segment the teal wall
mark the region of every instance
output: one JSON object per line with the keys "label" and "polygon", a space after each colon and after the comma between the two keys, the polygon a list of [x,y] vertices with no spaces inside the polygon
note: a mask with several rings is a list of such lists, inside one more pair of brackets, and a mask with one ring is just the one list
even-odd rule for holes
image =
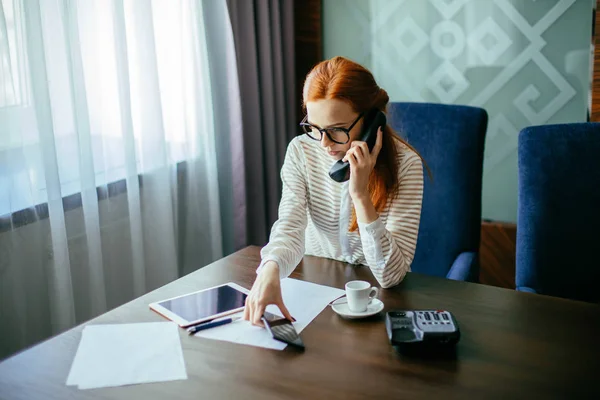
{"label": "teal wall", "polygon": [[381,87],[387,90],[392,101],[422,101],[480,106],[488,111],[490,118],[487,135],[483,187],[483,218],[515,222],[517,210],[517,139],[519,130],[526,126],[567,122],[582,122],[586,120],[590,86],[592,10],[595,0],[323,0],[323,20],[324,54],[326,58],[342,55],[360,63],[372,71]]}

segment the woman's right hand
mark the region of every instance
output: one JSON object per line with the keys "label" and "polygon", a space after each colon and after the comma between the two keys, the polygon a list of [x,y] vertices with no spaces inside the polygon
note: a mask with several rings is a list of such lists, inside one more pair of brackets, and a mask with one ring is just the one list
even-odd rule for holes
{"label": "woman's right hand", "polygon": [[274,304],[278,307],[285,318],[291,321],[295,321],[284,304],[282,298],[280,283],[279,270],[277,263],[269,260],[262,268],[254,283],[246,301],[244,312],[244,319],[250,321],[253,325],[262,326],[264,325],[261,319],[268,305]]}

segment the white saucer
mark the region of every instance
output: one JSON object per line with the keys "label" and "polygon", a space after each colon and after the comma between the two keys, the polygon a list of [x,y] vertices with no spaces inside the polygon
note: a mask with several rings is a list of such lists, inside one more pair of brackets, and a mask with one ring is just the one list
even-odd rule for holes
{"label": "white saucer", "polygon": [[331,304],[332,309],[339,315],[345,318],[350,319],[358,319],[367,317],[372,316],[382,311],[385,305],[378,299],[373,299],[367,307],[367,310],[363,312],[354,312],[349,309],[346,298],[344,297],[337,300]]}

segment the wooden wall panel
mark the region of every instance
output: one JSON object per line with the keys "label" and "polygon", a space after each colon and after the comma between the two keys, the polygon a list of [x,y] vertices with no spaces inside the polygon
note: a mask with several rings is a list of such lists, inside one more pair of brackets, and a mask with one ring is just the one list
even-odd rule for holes
{"label": "wooden wall panel", "polygon": [[302,87],[306,76],[313,66],[322,60],[322,0],[294,0],[294,7],[295,39],[295,66],[297,102],[298,111],[297,115],[301,117],[305,114],[301,111],[302,96]]}
{"label": "wooden wall panel", "polygon": [[499,287],[515,289],[515,276],[516,234],[516,225],[512,223],[491,222],[483,221],[481,229],[480,260],[480,283]]}
{"label": "wooden wall panel", "polygon": [[594,50],[594,66],[592,90],[592,104],[591,121],[600,122],[600,40],[598,37],[600,34],[600,0],[597,0],[595,25],[594,32],[594,41],[595,45]]}

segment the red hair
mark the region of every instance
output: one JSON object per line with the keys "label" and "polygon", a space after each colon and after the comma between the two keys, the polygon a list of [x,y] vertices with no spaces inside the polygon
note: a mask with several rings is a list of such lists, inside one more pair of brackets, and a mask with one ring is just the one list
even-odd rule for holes
{"label": "red hair", "polygon": [[[306,110],[306,103],[326,99],[336,99],[344,101],[351,106],[356,113],[366,112],[374,108],[386,112],[386,107],[389,101],[389,97],[386,91],[378,86],[371,72],[357,63],[343,57],[338,56],[321,62],[310,71],[306,78],[303,89],[303,106]],[[399,169],[398,150],[395,141],[400,142],[421,157],[416,150],[394,132],[388,124],[383,130],[382,147],[369,180],[368,189],[373,205],[379,214],[384,209],[388,201],[393,199],[398,190],[399,183],[397,178]],[[358,228],[356,214],[353,207],[349,230],[355,232]]]}

